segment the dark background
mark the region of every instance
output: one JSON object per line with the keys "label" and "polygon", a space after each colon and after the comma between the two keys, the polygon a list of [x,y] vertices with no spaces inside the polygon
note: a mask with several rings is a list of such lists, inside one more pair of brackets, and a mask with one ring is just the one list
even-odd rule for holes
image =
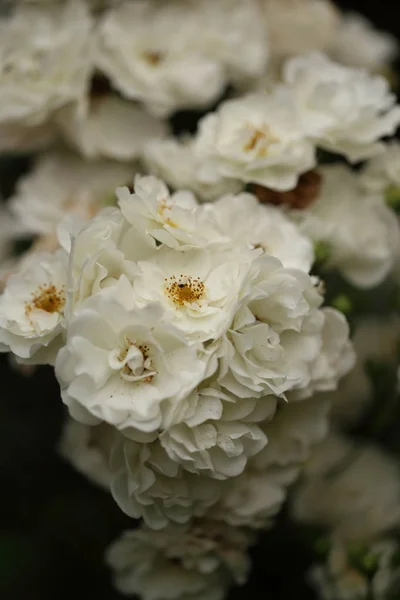
{"label": "dark background", "polygon": [[[59,396],[58,387],[50,368],[40,368],[32,378],[24,378],[9,368],[7,357],[0,354],[0,600],[69,600],[75,594],[98,600],[113,600],[121,597],[112,587],[109,574],[103,563],[103,553],[106,546],[117,537],[122,530],[131,526],[132,522],[122,514],[107,494],[90,484],[57,456],[55,449],[65,415]],[[253,553],[253,572],[247,587],[232,591],[230,598],[270,598],[274,600],[312,600],[314,595],[304,582],[304,572],[311,559],[308,549],[302,538],[281,518],[280,526],[264,536]],[[337,3],[342,7],[355,9],[369,17],[377,27],[390,31],[400,38],[400,0],[351,0]],[[26,158],[10,161],[0,160],[0,186],[2,195],[10,195],[15,177],[30,165]]]}

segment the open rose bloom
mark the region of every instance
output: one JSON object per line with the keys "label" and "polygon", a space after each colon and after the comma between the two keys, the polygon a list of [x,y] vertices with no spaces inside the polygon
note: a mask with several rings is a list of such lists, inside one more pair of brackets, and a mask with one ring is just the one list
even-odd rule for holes
{"label": "open rose bloom", "polygon": [[399,45],[394,34],[377,29],[364,15],[344,11],[331,0],[16,0],[0,4],[0,440],[3,452],[7,533],[0,540],[7,561],[6,598],[69,598],[75,592],[77,568],[91,598],[117,598],[121,594],[146,600],[222,600],[227,597],[269,598],[339,600],[398,600],[400,591],[400,379],[400,143],[395,138],[400,122],[395,66]]}

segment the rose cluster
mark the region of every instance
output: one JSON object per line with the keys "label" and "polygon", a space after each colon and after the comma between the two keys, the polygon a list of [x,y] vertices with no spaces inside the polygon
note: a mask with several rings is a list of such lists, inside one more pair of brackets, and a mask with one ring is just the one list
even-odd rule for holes
{"label": "rose cluster", "polygon": [[[330,274],[339,279],[339,290],[351,288],[361,295],[391,280],[399,283],[400,229],[396,211],[400,206],[400,143],[386,141],[400,125],[400,109],[385,70],[398,49],[396,41],[356,14],[345,15],[328,0],[15,0],[11,11],[0,18],[0,152],[36,153],[31,169],[19,178],[0,216],[0,352],[12,353],[15,369],[31,369],[38,365],[53,365],[68,415],[58,451],[83,474],[109,492],[125,514],[140,521],[111,545],[105,554],[119,591],[151,600],[220,600],[232,584],[244,584],[250,569],[249,549],[260,530],[269,529],[291,490],[293,520],[329,528],[333,542],[325,565],[316,565],[310,576],[322,599],[350,600],[349,547],[354,538],[367,540],[377,557],[374,588],[388,590],[395,578],[387,571],[397,543],[379,536],[399,521],[400,476],[397,467],[378,450],[362,450],[352,469],[353,447],[329,429],[347,428],[372,404],[374,391],[365,366],[379,359],[391,364],[400,330],[398,318],[384,324],[353,319],[354,347],[350,339],[348,296],[330,294]],[[180,110],[195,111],[195,126],[175,132]],[[19,257],[12,250],[15,240],[31,235],[31,247]],[[380,497],[367,474],[370,466],[374,476],[388,492]],[[357,590],[369,590],[363,573]]]}

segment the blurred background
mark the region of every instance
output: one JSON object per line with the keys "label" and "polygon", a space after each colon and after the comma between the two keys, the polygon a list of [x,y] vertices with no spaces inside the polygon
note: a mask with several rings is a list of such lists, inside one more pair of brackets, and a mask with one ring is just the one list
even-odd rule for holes
{"label": "blurred background", "polygon": [[[63,406],[59,398],[59,389],[51,368],[41,367],[31,376],[22,376],[10,367],[8,355],[0,355],[0,600],[65,600],[76,594],[99,600],[113,600],[121,597],[112,587],[109,573],[104,565],[103,553],[106,546],[118,536],[122,529],[131,527],[131,523],[107,494],[87,481],[58,456],[57,447],[65,415]],[[316,597],[304,581],[304,572],[311,561],[304,538],[287,525],[283,514],[277,528],[264,535],[253,554],[253,571],[249,582],[244,588],[233,590],[229,598],[259,598],[308,600]],[[377,27],[391,32],[400,38],[400,0],[350,0],[336,3],[342,8],[356,10],[368,17]],[[0,158],[0,193],[5,200],[12,192],[15,181],[30,165],[29,157]],[[174,117],[174,126],[177,131],[195,122],[195,117],[185,114]]]}

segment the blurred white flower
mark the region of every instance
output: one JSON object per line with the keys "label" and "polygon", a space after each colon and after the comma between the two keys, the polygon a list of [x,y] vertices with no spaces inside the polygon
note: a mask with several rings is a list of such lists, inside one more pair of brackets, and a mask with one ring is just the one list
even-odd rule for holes
{"label": "blurred white flower", "polygon": [[248,83],[252,79],[258,78],[265,73],[269,54],[269,41],[263,17],[263,13],[258,0],[217,0],[193,0],[199,13],[197,41],[199,45],[199,51],[204,52],[210,58],[221,63],[225,71],[226,81],[241,86]]}
{"label": "blurred white flower", "polygon": [[315,241],[325,243],[328,248],[328,258],[326,266],[338,269],[344,277],[357,287],[368,288],[380,284],[391,270],[400,241],[400,231],[396,216],[384,203],[384,198],[378,193],[366,193],[362,188],[359,175],[344,165],[333,165],[320,168],[323,182],[320,196],[308,209],[291,213],[298,221],[301,231]]}
{"label": "blurred white flower", "polygon": [[209,508],[217,502],[221,494],[223,482],[211,478],[190,473],[185,470],[177,463],[170,459],[157,440],[146,444],[130,440],[121,435],[117,440],[112,452],[111,464],[112,478],[111,488],[114,499],[125,513],[134,518],[143,518],[146,524],[153,529],[161,529],[165,527],[171,522],[183,524],[196,516],[203,516]]}
{"label": "blurred white flower", "polygon": [[112,440],[114,435],[114,429],[106,424],[91,427],[78,422],[69,417],[65,423],[58,449],[61,456],[73,465],[74,468],[85,476],[88,480],[93,482],[108,491],[110,490],[111,476],[109,464]]}
{"label": "blurred white flower", "polygon": [[356,356],[356,365],[340,382],[337,390],[322,395],[331,406],[331,416],[334,422],[341,425],[354,423],[370,405],[373,399],[373,387],[367,371],[367,367],[369,362],[395,366],[397,359],[397,345],[400,334],[400,321],[396,316],[392,315],[388,317],[380,318],[368,316],[356,322],[354,334],[352,340]]}
{"label": "blurred white flower", "polygon": [[146,146],[144,154],[144,163],[151,173],[165,180],[173,189],[183,189],[192,190],[200,200],[213,200],[224,194],[237,192],[241,190],[244,184],[239,181],[216,173],[213,179],[201,177],[205,161],[194,152],[194,141],[190,139],[179,141],[173,138],[152,140]]}
{"label": "blurred white flower", "polygon": [[153,531],[144,525],[133,531],[127,531],[107,549],[106,561],[113,571],[116,585],[119,591],[125,594],[136,594],[145,600],[222,600],[233,581],[242,585],[246,581],[250,565],[246,550],[252,542],[252,536],[248,533],[218,522],[197,520],[187,526],[170,526],[162,531]]}
{"label": "blurred white flower", "polygon": [[72,101],[78,102],[83,98],[92,67],[92,36],[91,32],[93,23],[85,3],[78,0],[69,0],[64,4],[18,6],[10,17],[3,17],[0,22],[0,70],[1,74],[0,93],[2,99],[0,109],[0,124],[4,123],[11,128],[12,124],[32,126],[41,124],[51,116],[55,110]]}
{"label": "blurred white flower", "polygon": [[249,527],[253,529],[268,528],[273,524],[273,519],[282,507],[287,495],[287,488],[297,478],[299,470],[295,467],[283,468],[269,468],[262,470],[253,470],[250,466],[242,474],[225,482],[220,500],[210,511],[213,517],[236,527]]}
{"label": "blurred white flower", "polygon": [[353,163],[370,157],[381,151],[383,146],[379,141],[383,137],[394,134],[400,122],[400,107],[396,105],[396,96],[390,92],[388,80],[380,76],[373,76],[365,70],[346,67],[332,61],[323,54],[313,53],[289,59],[285,64],[283,78],[295,98],[294,103],[302,123],[304,134],[313,139],[322,148],[343,154]]}
{"label": "blurred white flower", "polygon": [[134,169],[129,165],[108,161],[87,162],[72,154],[60,151],[56,151],[40,155],[31,171],[18,180],[16,190],[10,201],[10,206],[22,228],[28,233],[44,235],[55,234],[58,226],[66,216],[73,216],[84,223],[89,220],[102,208],[111,203],[116,204],[115,188],[132,180],[134,175]]}
{"label": "blurred white flower", "polygon": [[201,8],[196,3],[177,0],[160,4],[147,0],[138,0],[134,2],[125,2],[105,14],[100,23],[97,32],[96,65],[126,97],[142,101],[152,113],[162,116],[167,116],[179,108],[204,107],[216,100],[223,90],[226,82],[223,65],[207,55],[207,38],[199,24],[202,18]]}
{"label": "blurred white flower", "polygon": [[265,14],[265,20],[271,47],[271,53],[274,58],[282,59],[292,55],[296,55],[315,50],[326,50],[335,36],[340,20],[340,13],[330,0],[260,0]]}
{"label": "blurred white flower", "polygon": [[297,104],[290,90],[282,86],[277,86],[272,92],[256,94],[224,102],[215,113],[208,114],[200,122],[193,149],[204,162],[199,175],[204,181],[214,182],[222,176],[242,181],[258,183],[266,187],[278,190],[288,190],[296,187],[299,175],[315,167],[315,156],[313,144],[305,138],[301,123],[297,117]]}
{"label": "blurred white flower", "polygon": [[55,118],[58,127],[68,142],[87,158],[107,158],[122,161],[128,161],[138,158],[147,142],[152,139],[162,138],[166,134],[167,128],[166,124],[146,113],[144,109],[113,94],[108,94],[102,97],[92,99],[88,98],[85,104],[85,108],[80,107],[78,111],[74,105],[66,106],[58,111]]}
{"label": "blurred white flower", "polygon": [[335,60],[346,65],[354,67],[362,67],[372,71],[378,70],[388,64],[397,56],[399,49],[399,44],[394,35],[387,32],[377,30],[371,22],[361,14],[353,12],[345,13],[344,14],[336,31],[330,47],[329,52]]}
{"label": "blurred white flower", "polygon": [[392,199],[400,198],[400,143],[396,140],[392,140],[385,145],[384,152],[368,161],[364,167],[360,179],[360,183],[368,192],[372,193],[383,194],[388,202]]}
{"label": "blurred white flower", "polygon": [[272,419],[266,421],[262,428],[267,438],[268,442],[264,449],[252,459],[251,464],[258,472],[262,473],[272,468],[291,468],[301,466],[310,457],[312,449],[325,438],[329,430],[329,402],[322,396],[304,400],[300,402],[279,403],[277,412]]}
{"label": "blurred white flower", "polygon": [[330,528],[344,539],[355,540],[365,540],[381,534],[393,527],[398,525],[400,517],[400,468],[395,460],[372,445],[361,445],[336,435],[332,435],[324,442],[315,448],[313,455],[306,466],[304,478],[294,496],[292,509],[294,517],[301,522],[318,524]]}
{"label": "blurred white flower", "polygon": [[53,254],[37,254],[24,261],[18,271],[8,277],[4,290],[0,297],[0,351],[11,351],[22,359],[31,359],[34,364],[53,363],[60,345],[60,340],[64,331],[64,311],[66,296],[67,272],[67,262],[63,250]]}

